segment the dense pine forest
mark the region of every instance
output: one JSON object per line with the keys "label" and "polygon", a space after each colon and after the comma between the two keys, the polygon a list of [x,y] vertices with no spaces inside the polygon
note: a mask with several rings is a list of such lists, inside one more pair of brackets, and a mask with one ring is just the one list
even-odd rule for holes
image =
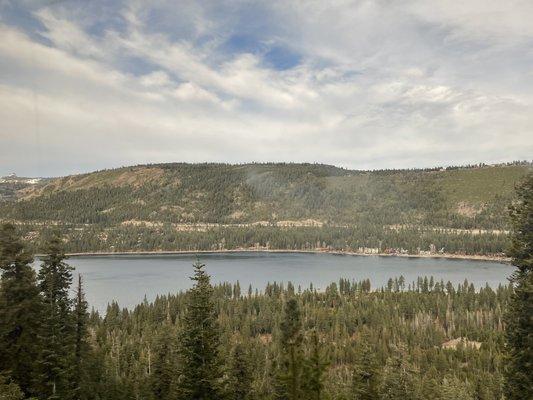
{"label": "dense pine forest", "polygon": [[[2,364],[8,366],[13,378],[25,392],[38,398],[137,399],[246,399],[291,398],[372,399],[429,398],[500,399],[502,389],[503,315],[511,292],[509,287],[476,289],[467,282],[457,287],[425,277],[411,283],[398,276],[383,290],[372,291],[370,281],[352,282],[341,280],[320,293],[312,289],[270,284],[261,293],[232,283],[211,288],[203,264],[196,263],[194,273],[195,286],[190,292],[160,297],[152,304],[142,303],[133,310],[121,309],[117,303],[110,304],[105,315],[88,314],[81,286],[74,300],[67,298],[72,274],[54,240],[36,279],[27,271],[24,309],[1,315],[7,323],[24,311],[25,328],[15,348],[4,342]],[[3,230],[2,244],[7,247],[6,239],[14,232],[8,227]],[[10,290],[10,276],[3,278],[3,294]],[[29,261],[20,253],[19,263]],[[15,239],[11,244],[21,246]]]}
{"label": "dense pine forest", "polygon": [[[42,251],[46,254],[37,273],[33,270],[31,249],[13,224],[3,224],[0,230],[0,396],[1,400],[40,399],[203,399],[380,399],[528,399],[533,395],[533,354],[531,309],[533,288],[533,177],[518,188],[518,196],[510,208],[512,227],[510,255],[517,270],[508,286],[475,288],[467,282],[457,286],[425,276],[411,283],[400,277],[392,277],[385,288],[373,288],[370,281],[352,282],[342,279],[328,286],[325,291],[272,283],[262,290],[240,287],[238,282],[212,286],[205,266],[199,260],[191,272],[194,285],[190,291],[158,297],[153,303],[143,302],[132,310],[121,309],[119,304],[110,304],[104,316],[91,311],[84,299],[82,277],[75,280],[64,254],[64,242],[59,235],[51,235]],[[76,291],[73,297],[69,290],[73,285]]]}
{"label": "dense pine forest", "polygon": [[66,252],[127,251],[217,250],[243,248],[319,250],[417,254],[421,252],[493,255],[502,255],[508,244],[509,220],[505,209],[512,199],[515,185],[531,171],[531,164],[518,162],[507,165],[455,167],[415,170],[353,171],[321,164],[157,164],[122,168],[29,183],[25,180],[5,179],[0,185],[0,220],[16,224],[28,244],[35,252],[48,239],[52,230],[60,230],[65,240]]}

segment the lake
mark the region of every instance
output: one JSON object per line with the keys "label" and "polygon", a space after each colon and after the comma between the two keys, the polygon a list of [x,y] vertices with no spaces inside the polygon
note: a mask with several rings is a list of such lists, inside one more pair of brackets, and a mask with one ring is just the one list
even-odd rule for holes
{"label": "lake", "polygon": [[[247,292],[248,286],[262,290],[268,282],[291,282],[297,287],[307,288],[311,282],[318,289],[323,289],[332,282],[337,282],[341,277],[357,281],[369,278],[373,289],[386,285],[388,279],[403,275],[406,280],[406,285],[421,276],[432,276],[437,280],[450,281],[456,285],[467,279],[478,288],[487,284],[495,288],[500,284],[508,284],[507,279],[514,269],[508,265],[496,262],[437,258],[412,258],[299,253],[241,252],[243,253],[215,253],[201,254],[200,259],[206,266],[207,272],[211,275],[213,283],[239,281],[243,292]],[[69,259],[68,263],[76,268],[76,273],[82,273],[87,300],[91,306],[100,311],[105,311],[107,304],[113,300],[117,300],[120,306],[131,308],[142,301],[145,295],[150,302],[159,294],[174,293],[192,286],[189,278],[192,274],[192,263],[196,260],[196,256],[191,254],[177,255],[128,255],[106,256],[77,256]]]}

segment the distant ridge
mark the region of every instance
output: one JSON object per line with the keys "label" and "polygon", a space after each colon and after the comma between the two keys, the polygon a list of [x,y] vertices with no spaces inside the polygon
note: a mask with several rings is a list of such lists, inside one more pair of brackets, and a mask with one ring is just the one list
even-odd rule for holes
{"label": "distant ridge", "polygon": [[374,172],[398,172],[415,171],[423,172],[443,170],[472,169],[490,167],[517,166],[533,166],[533,161],[523,160],[518,160],[514,161],[497,163],[483,163],[483,162],[471,164],[442,166],[424,167],[402,168],[387,168],[365,169],[352,169],[331,164],[300,162],[256,162],[234,163],[212,162],[201,162],[197,163],[183,162],[151,163],[128,165],[85,172],[76,173],[62,176],[48,177],[20,177],[13,173],[0,178],[5,180],[10,179],[38,179],[45,180],[61,178],[69,176],[85,175],[95,173],[122,169],[127,168],[143,167],[166,166],[176,166],[185,165],[192,166],[196,165],[200,166],[204,165],[219,166],[282,166],[290,165],[313,166],[319,166],[346,171],[349,173]]}
{"label": "distant ridge", "polygon": [[[403,170],[355,171],[329,165],[304,163],[257,163],[236,165],[213,163],[194,164],[178,163],[139,165],[29,182],[26,178],[0,181],[0,218],[24,226],[29,234],[39,238],[46,226],[55,226],[65,231],[72,241],[72,251],[79,251],[81,244],[86,242],[86,250],[131,250],[140,242],[143,250],[187,250],[194,246],[225,248],[230,241],[240,246],[256,245],[267,246],[272,244],[275,233],[262,234],[269,229],[288,230],[307,228],[328,232],[327,241],[335,240],[335,245],[327,242],[318,234],[304,238],[295,236],[281,247],[317,247],[317,242],[338,248],[358,246],[376,248],[384,246],[384,238],[389,238],[385,245],[397,248],[427,248],[431,240],[438,249],[451,246],[444,239],[429,239],[435,234],[418,234],[417,242],[403,238],[395,243],[394,235],[404,235],[405,229],[475,235],[505,233],[508,228],[506,207],[511,201],[515,185],[533,169],[530,162],[515,162],[509,164]],[[232,229],[231,233],[221,232],[206,240],[215,229]],[[503,244],[502,239],[494,239],[498,243],[491,252],[501,251]],[[182,243],[186,235],[191,242],[184,249]]]}

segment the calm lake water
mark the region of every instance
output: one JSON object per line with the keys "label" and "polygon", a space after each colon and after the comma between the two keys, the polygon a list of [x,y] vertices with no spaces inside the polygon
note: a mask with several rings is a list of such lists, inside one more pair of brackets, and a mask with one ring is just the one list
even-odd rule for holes
{"label": "calm lake water", "polygon": [[[388,279],[403,275],[408,284],[420,276],[432,276],[437,280],[450,281],[455,284],[463,283],[465,279],[474,284],[477,288],[488,283],[492,287],[508,283],[507,279],[514,269],[510,266],[496,262],[446,259],[353,256],[347,255],[291,253],[232,253],[220,254],[200,254],[200,260],[205,263],[207,272],[211,275],[213,283],[239,281],[243,292],[247,291],[249,285],[262,291],[268,282],[291,282],[297,287],[307,288],[311,282],[318,289],[323,289],[332,282],[337,282],[340,277],[358,281],[369,278],[373,289],[386,285]],[[159,294],[175,293],[191,286],[192,263],[196,260],[196,255],[141,255],[72,257],[67,261],[83,276],[87,300],[91,307],[104,312],[108,303],[115,299],[123,307],[131,308],[142,301],[145,295],[150,302]]]}

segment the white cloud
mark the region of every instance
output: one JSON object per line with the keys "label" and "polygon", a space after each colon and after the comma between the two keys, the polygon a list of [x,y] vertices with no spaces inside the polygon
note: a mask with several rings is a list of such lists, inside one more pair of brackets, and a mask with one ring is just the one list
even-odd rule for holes
{"label": "white cloud", "polygon": [[453,32],[453,36],[465,40],[471,39],[486,40],[516,45],[516,41],[531,41],[533,34],[533,27],[531,20],[533,13],[533,2],[526,0],[473,0],[452,2],[444,0],[426,1],[416,0],[408,7],[415,15],[427,22],[447,27]]}
{"label": "white cloud", "polygon": [[94,39],[90,38],[80,27],[65,19],[61,19],[52,14],[49,9],[42,9],[35,14],[38,19],[42,22],[46,29],[40,32],[43,36],[51,41],[56,47],[79,55],[86,56],[103,57],[104,53],[101,43],[95,43]]}
{"label": "white cloud", "polygon": [[143,86],[150,87],[162,87],[169,86],[171,82],[169,75],[165,71],[157,70],[159,71],[154,71],[140,77],[140,82]]}
{"label": "white cloud", "polygon": [[31,12],[44,25],[33,28],[12,25],[4,19],[0,29],[0,149],[0,174],[12,171],[30,175],[60,174],[134,163],[168,161],[318,161],[356,168],[410,167],[530,158],[533,150],[533,76],[531,71],[533,32],[523,17],[532,10],[529,2],[487,2],[484,7],[474,0],[463,5],[416,0],[399,3],[377,1],[282,3],[266,6],[252,16],[267,21],[257,33],[265,43],[282,43],[301,55],[299,64],[289,69],[277,69],[265,61],[263,52],[229,51],[222,44],[241,29],[251,30],[245,17],[235,17],[245,5],[238,2],[227,3],[232,16],[216,3],[185,2],[179,13],[169,4],[159,1],[148,10],[143,2],[131,2],[106,20],[106,25],[96,30],[88,9],[81,12],[68,9],[68,3]]}

